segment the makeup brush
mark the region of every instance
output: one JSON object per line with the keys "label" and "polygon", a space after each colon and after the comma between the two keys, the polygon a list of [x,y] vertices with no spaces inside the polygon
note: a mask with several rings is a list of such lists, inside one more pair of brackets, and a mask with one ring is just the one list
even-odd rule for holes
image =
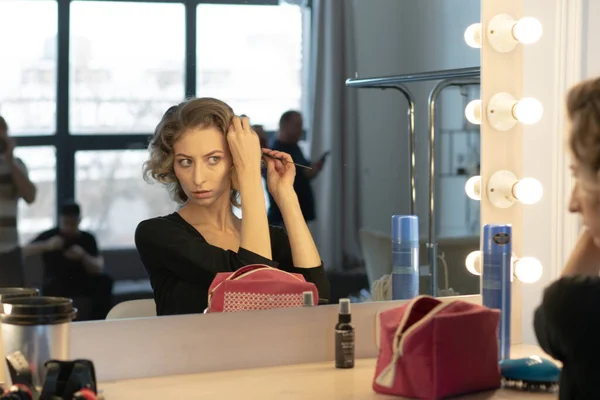
{"label": "makeup brush", "polygon": [[[286,159],[274,156],[271,155],[267,153],[263,153],[262,155],[269,158],[273,159],[278,160],[285,164],[289,163],[291,161],[286,160]],[[295,165],[299,167],[304,168],[309,170],[313,170],[312,169],[311,167],[295,163],[292,163]]]}

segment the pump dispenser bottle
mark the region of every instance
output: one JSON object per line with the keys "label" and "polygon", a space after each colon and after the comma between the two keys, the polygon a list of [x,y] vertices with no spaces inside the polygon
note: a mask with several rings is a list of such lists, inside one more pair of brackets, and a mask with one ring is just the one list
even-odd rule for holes
{"label": "pump dispenser bottle", "polygon": [[313,292],[309,291],[305,292],[303,292],[303,306],[306,307],[310,307],[314,306],[314,299]]}
{"label": "pump dispenser bottle", "polygon": [[336,368],[354,368],[355,352],[355,343],[354,328],[351,323],[350,302],[349,298],[342,298],[339,302],[339,309],[338,322],[335,327],[335,364]]}

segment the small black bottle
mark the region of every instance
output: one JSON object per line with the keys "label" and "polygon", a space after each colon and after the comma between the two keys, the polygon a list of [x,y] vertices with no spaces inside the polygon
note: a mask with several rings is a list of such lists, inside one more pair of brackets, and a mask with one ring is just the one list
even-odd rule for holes
{"label": "small black bottle", "polygon": [[355,341],[354,328],[351,323],[350,300],[345,298],[339,300],[339,311],[338,322],[335,328],[335,364],[336,368],[354,368],[355,352]]}

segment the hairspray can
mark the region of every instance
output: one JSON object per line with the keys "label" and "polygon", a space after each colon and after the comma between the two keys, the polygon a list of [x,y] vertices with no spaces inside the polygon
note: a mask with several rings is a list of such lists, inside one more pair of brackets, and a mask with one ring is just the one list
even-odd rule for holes
{"label": "hairspray can", "polygon": [[418,223],[418,217],[413,215],[394,215],[392,218],[392,300],[406,299],[410,299],[419,295],[419,246]]}
{"label": "hairspray can", "polygon": [[499,359],[504,360],[510,358],[510,329],[511,307],[511,245],[512,229],[510,225],[502,225],[486,224],[483,228],[483,233],[482,254],[483,262],[482,281],[483,279],[482,291],[483,305],[490,308],[499,309],[501,313],[499,331]]}

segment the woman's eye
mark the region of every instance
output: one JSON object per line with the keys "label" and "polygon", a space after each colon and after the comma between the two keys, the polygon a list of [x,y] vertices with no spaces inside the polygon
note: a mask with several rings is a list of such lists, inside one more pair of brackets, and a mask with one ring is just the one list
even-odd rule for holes
{"label": "woman's eye", "polygon": [[212,156],[210,157],[209,157],[208,161],[210,165],[214,165],[218,163],[220,161],[221,157],[216,156]]}
{"label": "woman's eye", "polygon": [[191,165],[191,161],[188,159],[180,159],[179,162],[180,166],[185,167],[189,167]]}

